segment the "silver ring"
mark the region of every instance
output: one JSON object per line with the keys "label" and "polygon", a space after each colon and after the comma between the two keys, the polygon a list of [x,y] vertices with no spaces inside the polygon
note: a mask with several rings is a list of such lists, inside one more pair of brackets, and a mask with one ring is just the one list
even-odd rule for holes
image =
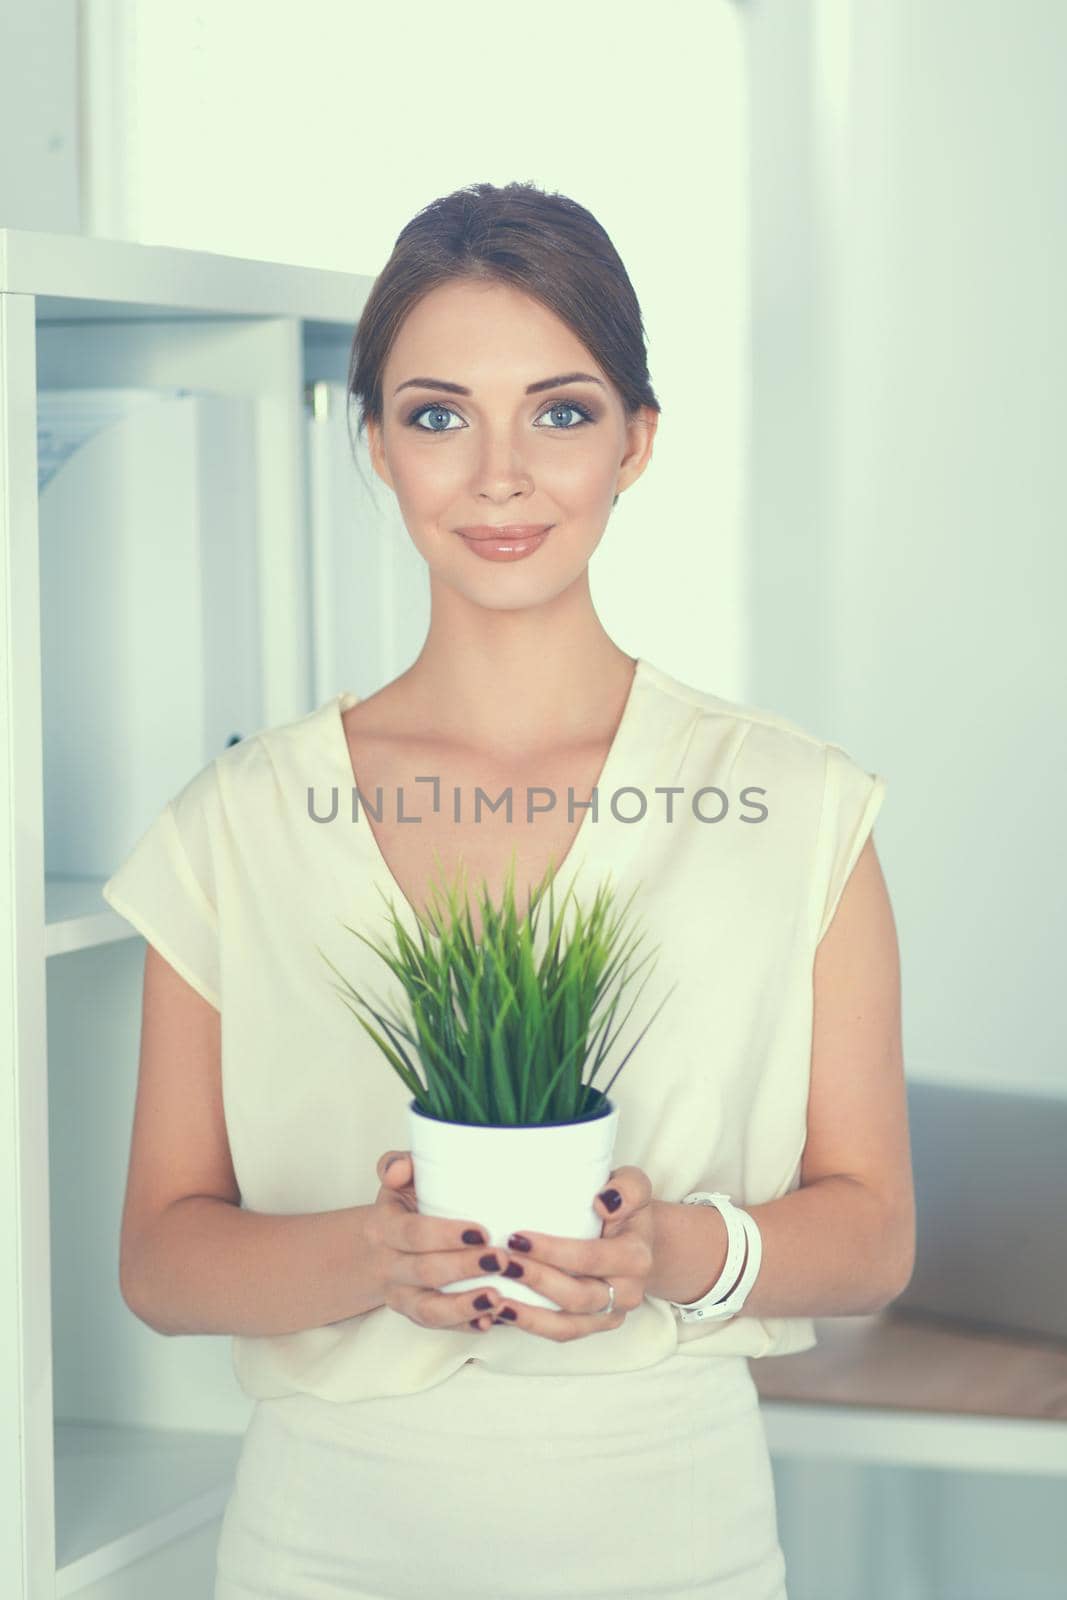
{"label": "silver ring", "polygon": [[600,1314],[609,1315],[613,1313],[615,1308],[615,1286],[606,1280],[600,1280],[606,1283],[609,1293],[609,1300],[608,1305],[601,1310]]}

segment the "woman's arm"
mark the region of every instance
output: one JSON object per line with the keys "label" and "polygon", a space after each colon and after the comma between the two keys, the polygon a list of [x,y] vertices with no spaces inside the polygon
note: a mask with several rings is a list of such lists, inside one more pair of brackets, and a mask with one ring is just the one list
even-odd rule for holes
{"label": "woman's arm", "polygon": [[372,1205],[301,1215],[268,1215],[242,1209],[225,1127],[221,1087],[220,1016],[149,943],[146,951],[140,1064],[120,1248],[119,1285],[126,1304],[145,1323],[164,1334],[284,1334],[358,1315],[385,1302],[366,1226]]}
{"label": "woman's arm", "polygon": [[[911,1274],[896,1265],[899,1253],[891,1221],[879,1196],[853,1179],[834,1176],[814,1182],[772,1202],[744,1207],[760,1226],[763,1252],[759,1274],[740,1315],[761,1317],[854,1315],[881,1310],[902,1292]],[[653,1267],[646,1293],[686,1305],[699,1299],[712,1287],[726,1263],[726,1224],[716,1208],[652,1200],[654,1224]]]}
{"label": "woman's arm", "polygon": [[259,1336],[290,1333],[352,1317],[385,1303],[367,1236],[366,1221],[371,1205],[320,1213],[272,1215],[241,1209],[235,1203],[200,1194],[173,1201],[143,1234],[135,1279],[122,1290],[127,1303],[140,1319],[163,1334],[222,1334]]}
{"label": "woman's arm", "polygon": [[[916,1220],[902,1052],[899,953],[893,914],[872,838],[865,844],[815,956],[813,1041],[806,1141],[799,1189],[774,1201],[746,1207],[761,1229],[763,1254],[759,1275],[741,1314],[766,1317],[864,1314],[881,1309],[903,1291],[914,1269]],[[655,1224],[654,1264],[648,1293],[688,1304],[708,1291],[726,1262],[726,1226],[717,1209],[653,1201]]]}

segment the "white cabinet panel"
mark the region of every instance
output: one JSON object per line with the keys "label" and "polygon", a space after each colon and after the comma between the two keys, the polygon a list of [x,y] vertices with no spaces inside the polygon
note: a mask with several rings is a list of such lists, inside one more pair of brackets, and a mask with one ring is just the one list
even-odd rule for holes
{"label": "white cabinet panel", "polygon": [[257,731],[262,721],[256,528],[257,516],[253,403],[242,397],[161,393],[148,397],[90,437],[62,463],[40,491],[39,516],[46,869],[50,875],[107,875],[123,859],[168,799],[235,736]]}
{"label": "white cabinet panel", "polygon": [[419,653],[430,625],[429,568],[407,532],[395,494],[375,473],[366,444],[356,438],[353,419],[351,442],[346,424],[344,385],[324,381],[314,384],[312,414],[308,422],[310,556],[314,617],[313,647],[315,704],[320,704],[344,687],[365,697],[408,668]]}
{"label": "white cabinet panel", "polygon": [[[76,1591],[79,1600],[213,1600],[217,1544],[222,1520],[214,1520],[185,1536],[171,1541],[160,1549],[113,1574]],[[64,1592],[57,1586],[57,1600]]]}

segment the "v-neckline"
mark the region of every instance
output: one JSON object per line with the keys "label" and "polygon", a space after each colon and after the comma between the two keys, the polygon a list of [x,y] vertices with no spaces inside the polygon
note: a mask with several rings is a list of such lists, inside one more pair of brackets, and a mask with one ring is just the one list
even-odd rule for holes
{"label": "v-neckline", "polygon": [[[578,828],[562,860],[557,866],[554,881],[558,884],[580,852],[586,860],[590,855],[590,829],[604,827],[602,811],[617,787],[614,779],[637,722],[640,693],[649,671],[649,663],[638,655],[623,709],[603,763],[593,786],[597,793],[597,823],[593,825],[589,805],[582,813]],[[362,800],[364,792],[355,773],[342,714],[361,702],[362,697],[349,690],[342,690],[327,704],[331,737],[347,792],[357,788]],[[363,835],[378,876],[388,883],[400,902],[400,907],[413,926],[421,920],[385,858],[380,845],[363,813],[356,833]]]}

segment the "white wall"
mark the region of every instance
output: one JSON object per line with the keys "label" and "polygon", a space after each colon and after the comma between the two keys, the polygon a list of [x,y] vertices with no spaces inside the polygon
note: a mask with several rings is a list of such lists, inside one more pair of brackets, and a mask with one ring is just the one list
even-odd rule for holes
{"label": "white wall", "polygon": [[[1009,1085],[1067,1096],[1059,985],[1067,932],[1059,805],[1065,774],[1065,659],[1059,617],[1067,574],[1062,433],[1067,407],[1064,283],[1067,279],[1066,8],[1053,0],[749,0],[745,33],[751,126],[753,417],[750,461],[751,695],[836,741],[890,782],[876,833],[901,942],[905,1063],[910,1077]],[[1063,1594],[1062,1480],[775,1462],[781,1535],[790,1565],[789,1600],[1053,1600]]]}
{"label": "white wall", "polygon": [[890,783],[877,832],[902,944],[906,1065],[912,1076],[1017,1085],[1067,1094],[1063,1024],[1056,1001],[1067,932],[1059,802],[1067,775],[1067,675],[1060,617],[1067,580],[1062,418],[1067,414],[1067,185],[1064,178],[1067,9],[1053,0],[1006,6],[999,0],[796,0],[747,6],[753,165],[752,693],[838,741]]}
{"label": "white wall", "polygon": [[79,50],[78,12],[71,0],[0,0],[0,227],[74,233],[81,230]]}
{"label": "white wall", "polygon": [[380,270],[402,225],[427,201],[470,182],[527,179],[571,195],[599,216],[626,264],[644,311],[653,385],[663,408],[653,459],[641,481],[621,499],[592,567],[593,594],[605,625],[621,644],[684,678],[731,696],[741,691],[746,659],[742,497],[746,443],[748,275],[740,12],[729,0],[677,0],[653,16],[641,5],[599,0],[550,11],[492,0],[369,6],[326,0],[296,11],[240,0],[218,0],[210,7],[147,7],[130,0],[95,0],[87,9],[87,121],[93,148],[86,198],[86,230],[97,234],[370,273]]}

